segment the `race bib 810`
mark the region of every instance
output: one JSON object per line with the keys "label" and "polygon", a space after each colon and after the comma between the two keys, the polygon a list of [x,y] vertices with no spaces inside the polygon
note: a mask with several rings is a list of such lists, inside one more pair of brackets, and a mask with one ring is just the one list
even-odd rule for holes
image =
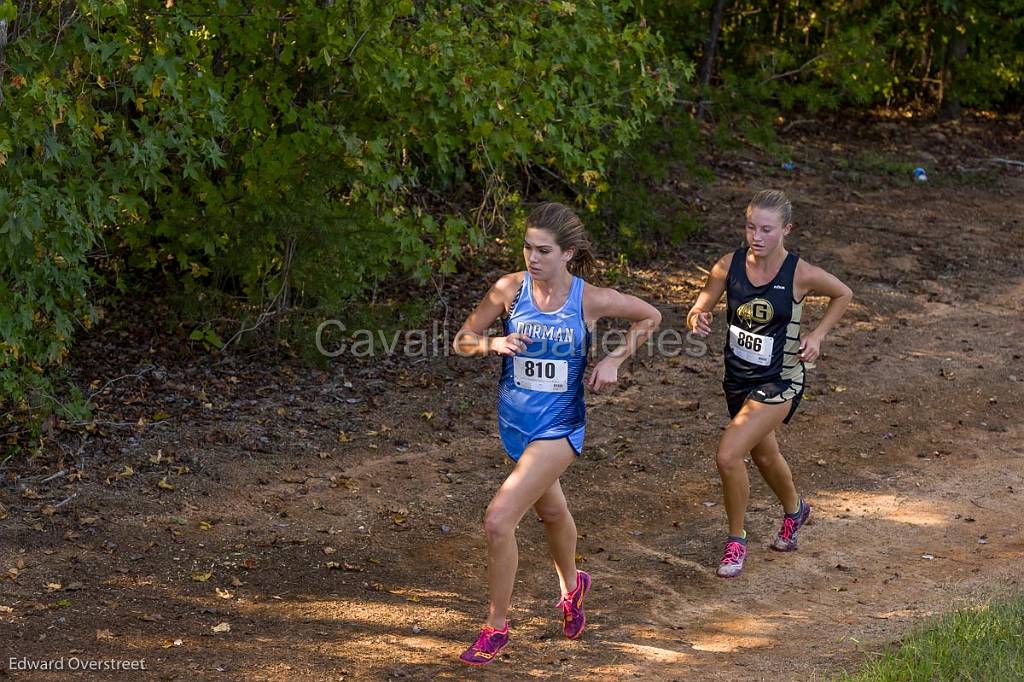
{"label": "race bib 810", "polygon": [[534,359],[515,356],[513,360],[514,380],[517,387],[543,392],[563,392],[567,391],[568,367],[568,362],[564,360]]}

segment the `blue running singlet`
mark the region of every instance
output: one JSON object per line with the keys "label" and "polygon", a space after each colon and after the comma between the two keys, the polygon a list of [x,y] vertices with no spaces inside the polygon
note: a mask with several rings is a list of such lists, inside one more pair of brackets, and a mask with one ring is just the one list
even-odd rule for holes
{"label": "blue running singlet", "polygon": [[497,411],[500,437],[508,456],[516,462],[531,441],[566,438],[578,456],[583,447],[585,424],[585,410],[583,381],[591,335],[583,318],[583,302],[584,280],[574,276],[569,294],[563,306],[554,312],[541,312],[533,302],[532,281],[528,271],[514,301],[509,315],[503,319],[505,336],[514,332],[527,335],[531,340],[525,351],[512,357],[504,356],[499,386]]}

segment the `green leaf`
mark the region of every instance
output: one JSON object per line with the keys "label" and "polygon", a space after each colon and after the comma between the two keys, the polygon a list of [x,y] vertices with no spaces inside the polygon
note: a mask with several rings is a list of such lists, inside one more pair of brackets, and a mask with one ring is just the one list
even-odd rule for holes
{"label": "green leaf", "polygon": [[17,17],[17,8],[11,0],[3,0],[0,4],[0,21],[4,21],[13,22]]}

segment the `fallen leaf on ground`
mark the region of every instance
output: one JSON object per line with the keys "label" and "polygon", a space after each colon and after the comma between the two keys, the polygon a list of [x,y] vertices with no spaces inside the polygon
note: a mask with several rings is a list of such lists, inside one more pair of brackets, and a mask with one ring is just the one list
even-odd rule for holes
{"label": "fallen leaf on ground", "polygon": [[96,640],[100,641],[108,639],[114,639],[114,634],[108,629],[97,629],[96,632]]}
{"label": "fallen leaf on ground", "polygon": [[194,572],[191,577],[193,581],[198,582],[205,582],[209,580],[213,574],[211,570],[207,572]]}
{"label": "fallen leaf on ground", "polygon": [[211,628],[213,632],[219,633],[223,633],[230,632],[231,628],[230,624],[226,622],[223,622]]}
{"label": "fallen leaf on ground", "polygon": [[174,490],[175,486],[167,481],[165,476],[158,482],[157,486],[162,489],[167,490]]}

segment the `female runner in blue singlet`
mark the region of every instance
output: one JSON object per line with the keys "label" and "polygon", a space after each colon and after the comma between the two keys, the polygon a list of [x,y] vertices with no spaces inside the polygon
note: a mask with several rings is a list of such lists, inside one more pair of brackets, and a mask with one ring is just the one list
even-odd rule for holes
{"label": "female runner in blue singlet", "polygon": [[[747,452],[784,507],[783,525],[770,547],[781,552],[797,549],[797,532],[810,516],[811,508],[797,493],[789,466],[781,454],[775,435],[776,426],[790,422],[804,391],[804,362],[814,362],[826,333],[840,320],[852,298],[852,291],[836,277],[786,251],[783,238],[792,230],[792,206],[782,191],[766,190],[757,193],[747,207],[745,233],[748,246],[723,256],[715,264],[687,319],[687,327],[698,336],[709,335],[713,309],[726,292],[729,328],[725,350],[725,393],[731,420],[719,443],[716,462],[723,484],[729,534],[716,575],[727,578],[739,576],[747,554],[744,520],[749,494],[749,480],[744,462]],[[829,297],[829,304],[817,327],[801,339],[802,299],[811,292]]]}
{"label": "female runner in blue singlet", "polygon": [[[659,326],[662,315],[650,304],[612,289],[593,286],[581,279],[592,271],[595,261],[582,222],[571,209],[556,202],[539,205],[527,218],[524,247],[526,270],[501,276],[464,323],[453,344],[459,355],[502,355],[502,370],[498,393],[498,423],[502,444],[515,466],[490,503],[483,520],[488,550],[489,613],[477,640],[459,658],[469,665],[487,665],[509,641],[507,620],[518,562],[515,530],[524,515],[532,506],[543,522],[561,588],[564,634],[571,639],[579,638],[586,623],[582,605],[590,584],[590,575],[575,568],[577,532],[558,479],[583,448],[585,419],[583,383],[592,329],[599,318],[612,317],[633,321],[626,342],[596,364],[587,383],[595,391],[616,383],[618,368]],[[503,321],[503,337],[489,337],[486,332],[500,316]]]}

